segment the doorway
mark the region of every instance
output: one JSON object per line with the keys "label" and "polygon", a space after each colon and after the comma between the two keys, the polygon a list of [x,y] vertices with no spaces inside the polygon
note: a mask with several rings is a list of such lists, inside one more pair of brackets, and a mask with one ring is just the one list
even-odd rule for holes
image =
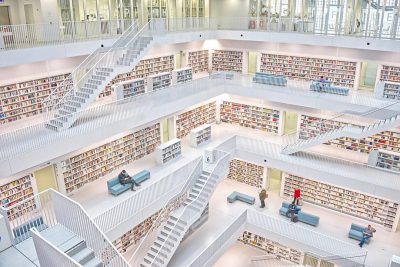
{"label": "doorway", "polygon": [[280,191],[282,175],[282,171],[277,169],[269,168],[268,169],[268,174],[267,178],[268,184],[268,189],[271,191],[278,192]]}
{"label": "doorway", "polygon": [[0,25],[11,25],[10,15],[9,14],[9,7],[7,6],[0,6]]}
{"label": "doorway", "polygon": [[182,55],[181,53],[177,53],[175,56],[175,65],[176,67],[174,68],[178,69],[182,68]]}
{"label": "doorway", "polygon": [[26,24],[35,24],[33,10],[32,4],[25,4],[24,7],[25,16]]}
{"label": "doorway", "polygon": [[297,128],[298,118],[298,114],[294,112],[287,112],[286,110],[284,117],[284,134],[288,134],[296,132]]}
{"label": "doorway", "polygon": [[49,166],[41,169],[34,172],[35,177],[38,190],[39,193],[48,189],[51,188],[58,191],[58,186],[56,181],[56,177],[53,164]]}
{"label": "doorway", "polygon": [[362,62],[361,65],[361,70],[359,84],[359,90],[373,92],[375,88],[376,78],[377,80],[378,70],[379,66],[378,63],[372,62]]}
{"label": "doorway", "polygon": [[167,118],[162,121],[162,142],[164,143],[175,138],[175,130],[174,121],[174,117],[169,117],[171,118]]}
{"label": "doorway", "polygon": [[257,53],[255,52],[249,52],[248,61],[248,73],[251,74],[255,74],[257,71]]}

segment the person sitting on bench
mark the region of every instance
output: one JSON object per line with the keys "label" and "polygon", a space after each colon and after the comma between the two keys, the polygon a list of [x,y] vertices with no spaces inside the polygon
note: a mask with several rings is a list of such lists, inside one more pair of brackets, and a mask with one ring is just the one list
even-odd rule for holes
{"label": "person sitting on bench", "polygon": [[295,205],[295,201],[293,201],[289,206],[288,211],[286,213],[286,217],[289,217],[288,215],[290,212],[291,216],[290,217],[293,218],[294,216],[300,209]]}
{"label": "person sitting on bench", "polygon": [[359,244],[360,247],[362,247],[366,241],[373,237],[373,233],[377,232],[376,231],[371,225],[367,225],[369,226],[363,231],[363,236],[361,242]]}
{"label": "person sitting on bench", "polygon": [[131,183],[131,190],[133,191],[137,191],[134,188],[135,184],[136,186],[140,186],[140,184],[136,183],[128,173],[124,170],[122,170],[122,171],[118,176],[119,182],[123,185]]}

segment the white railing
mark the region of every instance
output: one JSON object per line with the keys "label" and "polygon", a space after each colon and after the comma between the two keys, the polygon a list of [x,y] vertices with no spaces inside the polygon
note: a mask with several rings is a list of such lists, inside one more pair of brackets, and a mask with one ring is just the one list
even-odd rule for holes
{"label": "white railing", "polygon": [[36,252],[40,265],[45,267],[48,266],[76,267],[83,266],[77,262],[62,251],[60,250],[44,238],[41,235],[37,229],[33,228],[30,230],[30,234],[33,240],[34,245]]}
{"label": "white railing", "polygon": [[148,218],[148,208],[157,203],[157,207],[164,206],[168,199],[175,198],[185,192],[184,191],[185,185],[193,183],[193,179],[201,173],[202,159],[201,157],[197,157],[177,170],[169,174],[165,177],[150,184],[143,189],[139,191],[131,197],[119,203],[100,214],[94,218],[94,221],[104,233],[108,233],[130,219],[131,218],[135,218],[135,222],[139,223],[143,219]]}
{"label": "white railing", "polygon": [[[208,195],[208,200],[215,190],[219,180],[227,175],[228,171],[229,161],[232,156],[228,153],[224,152],[215,150],[216,162],[210,174],[205,182],[199,190],[200,191],[195,199],[189,204],[182,209],[179,214],[175,214],[177,219],[172,227],[171,225],[172,229],[168,234],[168,236],[164,237],[165,239],[161,244],[161,246],[158,251],[155,255],[152,261],[149,265],[152,266],[158,258],[160,253],[167,244],[166,242],[169,240],[171,234],[175,232],[182,232],[177,227],[179,221],[183,221],[187,223],[186,227],[189,227],[198,219],[202,212],[202,208],[200,211],[196,211],[196,209],[193,209],[194,205],[198,200],[200,196]],[[204,190],[207,185],[214,189],[210,192]],[[207,203],[202,203],[204,209]],[[210,184],[213,182],[215,184]]]}
{"label": "white railing", "polygon": [[[0,159],[8,158],[12,161],[12,156],[22,153],[39,149],[48,144],[64,138],[68,138],[91,132],[119,121],[130,118],[143,118],[143,114],[153,111],[159,107],[160,103],[182,103],[182,101],[189,99],[209,99],[225,93],[243,95],[260,98],[266,95],[280,95],[281,98],[283,92],[296,96],[311,97],[317,101],[321,99],[348,103],[366,106],[379,107],[383,105],[392,105],[392,102],[377,100],[372,97],[338,97],[312,92],[308,90],[308,84],[295,81],[287,87],[271,86],[251,83],[251,76],[245,75],[235,74],[234,80],[224,80],[223,76],[213,75],[214,79],[204,78],[198,79],[188,83],[176,85],[159,90],[150,92],[123,100],[115,101],[89,108],[71,115],[79,117],[75,126],[61,132],[48,131],[45,127],[43,122],[30,126],[7,132],[0,133]],[[397,106],[392,106],[393,109],[397,109]],[[165,112],[161,115],[165,116]]]}
{"label": "white railing", "polygon": [[[236,17],[195,17],[191,18],[152,19],[158,22],[160,26],[171,32],[178,31],[201,30],[237,30],[273,32],[280,32],[337,36],[350,36],[358,38],[365,37],[377,39],[389,39],[396,40],[400,39],[400,29],[392,33],[381,32],[379,27],[372,30],[365,31],[361,29],[357,32],[354,31],[346,32],[343,27],[339,27],[333,31],[327,31],[315,26],[315,22],[310,20],[302,20],[290,18],[270,18],[266,17],[262,18]],[[103,38],[111,38],[121,34],[134,23],[132,20],[99,20],[97,21],[75,21],[46,24],[34,24],[6,25],[0,26],[0,37],[2,39],[0,50],[16,49],[39,46],[52,45]]]}
{"label": "white railing", "polygon": [[93,250],[96,257],[102,262],[104,266],[117,267],[128,267],[129,265],[126,261],[113,245],[103,232],[98,227],[81,206],[81,205],[57,192],[53,190],[53,202],[55,207],[54,211],[57,219],[57,222],[85,240],[87,247]]}
{"label": "white railing", "polygon": [[271,239],[282,244],[290,246],[294,246],[294,244],[300,244],[300,246],[295,246],[300,250],[305,251],[309,251],[317,255],[321,258],[331,258],[333,263],[335,258],[346,259],[357,264],[364,264],[367,253],[367,251],[355,245],[332,237],[291,222],[279,218],[268,214],[269,213],[262,213],[249,209],[247,211],[247,222],[248,226],[251,230],[258,229],[259,233],[271,237]]}
{"label": "white railing", "polygon": [[[147,231],[146,235],[142,238],[139,244],[137,245],[135,250],[129,260],[130,266],[139,266],[143,259],[145,255],[154,241],[154,235],[159,233],[156,230],[168,217],[170,215],[170,211],[168,207],[172,205],[180,196],[186,195],[195,183],[196,179],[200,176],[203,169],[203,159],[201,156],[200,159],[195,161],[196,164],[189,176],[185,184],[180,187],[180,191],[170,198],[167,203],[163,207],[159,214],[152,224],[151,228]],[[174,177],[176,180],[179,176],[174,175]]]}
{"label": "white railing", "polygon": [[[96,257],[103,262],[103,266],[118,267],[129,266],[122,256],[84,210],[81,205],[52,189],[47,189],[39,194],[6,208],[0,208],[1,214],[7,218],[7,226],[10,237],[13,241],[13,244],[17,244],[25,240],[30,237],[29,228],[35,227],[38,231],[60,224],[70,231],[84,239],[88,247],[94,251]],[[20,210],[23,214],[17,217],[13,216]],[[29,210],[24,210],[30,206]]]}
{"label": "white railing", "polygon": [[53,45],[90,40],[95,39],[113,38],[121,34],[131,26],[135,22],[132,20],[113,20],[99,21],[76,21],[60,22],[48,24],[32,24],[6,25],[0,26],[0,38],[3,38],[3,42],[0,42],[4,46],[0,46],[0,51],[4,50],[27,48],[32,47]]}
{"label": "white railing", "polygon": [[214,262],[217,255],[225,250],[233,243],[237,240],[244,230],[247,217],[247,211],[245,211],[236,218],[232,222],[211,244],[200,253],[200,255],[195,258],[188,266],[193,267],[204,267],[211,266]]}

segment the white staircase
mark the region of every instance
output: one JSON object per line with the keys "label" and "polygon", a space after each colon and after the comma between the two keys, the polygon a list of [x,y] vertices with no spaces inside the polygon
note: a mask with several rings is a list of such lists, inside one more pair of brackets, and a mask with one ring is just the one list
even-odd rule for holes
{"label": "white staircase", "polygon": [[[118,74],[132,71],[134,67],[146,53],[149,48],[152,44],[153,38],[147,29],[148,23],[140,29],[136,28],[129,31],[120,37],[106,53],[102,53],[97,51],[86,59],[78,68],[74,70],[70,77],[66,79],[64,86],[69,91],[59,100],[51,103],[55,109],[45,126],[49,129],[57,131],[69,128],[83,114],[81,114],[89,105],[93,103],[109,82]],[[57,97],[50,95],[49,100]],[[54,94],[59,94],[59,90],[55,90]]]}
{"label": "white staircase", "polygon": [[292,154],[312,147],[318,145],[322,144],[335,139],[344,137],[348,137],[356,139],[360,139],[388,130],[392,129],[400,125],[400,114],[399,114],[373,124],[368,126],[360,127],[352,126],[348,126],[342,127],[332,131],[328,131],[317,136],[307,139],[303,140],[299,140],[292,144],[285,146],[282,151],[283,154]]}
{"label": "white staircase", "polygon": [[191,225],[197,221],[206,207],[211,196],[220,180],[221,176],[203,170],[202,174],[197,179],[189,194],[187,199],[182,207],[170,215],[168,219],[161,227],[161,231],[148,252],[140,266],[143,267],[147,267],[151,266],[156,267],[167,266],[174,253]]}

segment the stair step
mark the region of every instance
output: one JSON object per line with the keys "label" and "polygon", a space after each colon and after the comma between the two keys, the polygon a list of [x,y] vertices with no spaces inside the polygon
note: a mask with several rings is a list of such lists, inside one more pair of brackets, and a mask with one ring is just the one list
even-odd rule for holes
{"label": "stair step", "polygon": [[164,258],[160,255],[154,254],[150,251],[149,251],[146,256],[150,264],[152,262],[157,262],[163,264],[165,263]]}
{"label": "stair step", "polygon": [[90,84],[100,85],[103,83],[99,80],[94,79],[90,79],[86,82]]}
{"label": "stair step", "polygon": [[68,121],[67,117],[62,115],[56,114],[54,116],[55,119],[60,120],[65,122],[69,122]]}
{"label": "stair step", "polygon": [[65,103],[69,105],[69,106],[73,106],[78,108],[81,107],[81,103],[72,101],[69,101]]}
{"label": "stair step", "polygon": [[45,128],[49,129],[53,131],[58,131],[58,127],[49,123],[45,123]]}
{"label": "stair step", "polygon": [[105,81],[106,79],[107,78],[101,75],[92,75],[92,78],[95,80]]}
{"label": "stair step", "polygon": [[76,107],[71,106],[67,104],[66,103],[63,107],[63,109],[64,109],[71,112],[76,112],[77,111]]}
{"label": "stair step", "polygon": [[69,255],[75,254],[78,251],[86,247],[86,242],[81,238],[77,236],[75,236],[75,237],[69,240],[58,247],[59,249]]}
{"label": "stair step", "polygon": [[167,221],[167,224],[172,227],[176,227],[175,228],[180,230],[183,231],[184,229],[184,227],[178,224],[175,225],[175,223],[170,221]]}
{"label": "stair step", "polygon": [[[85,92],[79,92],[79,91],[75,93],[77,97],[89,99],[87,98],[90,98],[90,94],[89,94]],[[91,94],[92,92],[93,94],[93,90],[89,89],[92,91]]]}
{"label": "stair step", "polygon": [[94,252],[90,249],[86,247],[86,248],[83,249],[79,251],[75,254],[74,253],[71,257],[77,261],[79,263],[83,265],[84,264],[88,262],[94,258]]}
{"label": "stair step", "polygon": [[112,68],[102,67],[98,67],[95,69],[101,71],[106,72],[110,72],[110,73],[114,71]]}
{"label": "stair step", "polygon": [[171,253],[173,248],[174,247],[171,247],[168,245],[164,243],[162,246],[159,242],[160,241],[155,241],[153,244],[156,248],[164,250],[169,253]]}
{"label": "stair step", "polygon": [[52,119],[51,121],[50,119],[50,123],[59,127],[63,127],[63,123],[60,121],[56,119]]}
{"label": "stair step", "polygon": [[158,251],[160,250],[152,246],[151,248],[150,246],[150,250],[156,254],[158,253],[160,255],[167,259],[168,257],[168,255],[162,251]]}
{"label": "stair step", "polygon": [[196,198],[202,201],[203,201],[207,202],[208,200],[208,199],[200,195],[198,196],[192,193],[189,193],[189,197],[193,198],[197,199]]}
{"label": "stair step", "polygon": [[80,87],[80,91],[82,91],[84,93],[93,94],[94,92],[95,91],[91,88],[82,87],[81,89]]}
{"label": "stair step", "polygon": [[[74,95],[71,99],[76,102],[83,103],[87,102],[86,101],[86,97],[75,96]],[[89,98],[88,96],[87,98]]]}
{"label": "stair step", "polygon": [[175,247],[174,243],[173,243],[170,241],[165,239],[165,238],[158,236],[157,238],[158,242],[160,242],[162,244],[166,244],[171,247]]}
{"label": "stair step", "polygon": [[161,234],[164,238],[171,239],[176,242],[178,241],[178,239],[175,235],[174,233],[167,233],[163,231],[162,230],[160,234]]}
{"label": "stair step", "polygon": [[86,263],[82,265],[85,267],[103,267],[103,263],[98,259],[96,258],[94,258],[92,259]]}

